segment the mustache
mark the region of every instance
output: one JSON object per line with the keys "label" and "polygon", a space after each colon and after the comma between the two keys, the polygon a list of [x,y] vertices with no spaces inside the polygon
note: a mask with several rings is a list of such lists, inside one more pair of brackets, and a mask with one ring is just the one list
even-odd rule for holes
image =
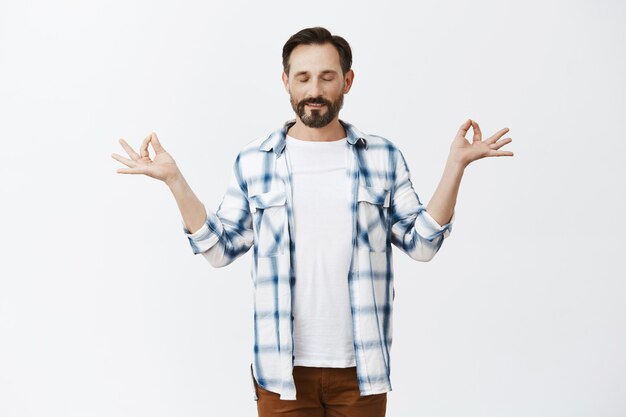
{"label": "mustache", "polygon": [[332,103],[331,102],[323,98],[319,97],[318,98],[314,98],[303,100],[298,104],[303,106],[307,104],[324,104],[330,107]]}

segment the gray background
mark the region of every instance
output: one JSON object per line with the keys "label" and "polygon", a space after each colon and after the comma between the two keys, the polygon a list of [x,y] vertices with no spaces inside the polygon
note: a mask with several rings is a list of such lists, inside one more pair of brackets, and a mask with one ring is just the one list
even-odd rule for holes
{"label": "gray background", "polygon": [[301,28],[322,24],[353,45],[355,80],[340,116],[364,131],[392,139],[406,155],[416,192],[427,203],[441,176],[449,146],[459,125],[469,117],[478,121],[486,137],[508,126],[515,156],[478,160],[467,168],[461,185],[454,230],[432,262],[420,263],[395,250],[396,289],[391,391],[388,396],[388,416],[626,416],[626,327],[624,247],[624,170],[626,98],[626,7],[624,1],[414,2],[301,2],[7,1],[0,2],[0,191],[2,198],[0,225],[0,416],[256,416],[249,370],[252,345],[251,252],[225,269],[213,269],[201,255],[194,257],[183,234],[178,209],[166,185],[148,177],[115,174],[121,166],[110,153],[125,154],[117,140],[122,136],[136,149],[147,134],[155,131],[207,208],[217,210],[236,152],[247,142],[266,135],[294,116],[280,79],[282,44]]}

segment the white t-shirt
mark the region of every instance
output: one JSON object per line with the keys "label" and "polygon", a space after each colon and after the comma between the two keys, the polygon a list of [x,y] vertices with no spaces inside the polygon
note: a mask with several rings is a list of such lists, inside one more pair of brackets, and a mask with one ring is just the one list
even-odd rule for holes
{"label": "white t-shirt", "polygon": [[292,174],[293,209],[295,241],[295,283],[293,297],[294,335],[294,366],[339,367],[355,366],[351,309],[349,295],[348,277],[352,248],[352,220],[349,197],[350,193],[347,173],[348,153],[347,138],[326,142],[299,140],[287,135],[285,148]]}

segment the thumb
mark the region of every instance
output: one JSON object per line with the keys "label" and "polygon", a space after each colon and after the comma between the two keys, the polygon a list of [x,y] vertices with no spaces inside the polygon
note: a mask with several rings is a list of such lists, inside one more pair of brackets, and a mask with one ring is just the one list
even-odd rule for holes
{"label": "thumb", "polygon": [[461,124],[457,132],[457,137],[461,137],[465,138],[466,134],[467,134],[469,129],[472,124],[472,120],[471,119],[467,119],[462,125]]}
{"label": "thumb", "polygon": [[158,153],[165,152],[165,150],[162,146],[155,132],[152,132],[151,135],[151,142],[152,146],[155,151],[155,153]]}

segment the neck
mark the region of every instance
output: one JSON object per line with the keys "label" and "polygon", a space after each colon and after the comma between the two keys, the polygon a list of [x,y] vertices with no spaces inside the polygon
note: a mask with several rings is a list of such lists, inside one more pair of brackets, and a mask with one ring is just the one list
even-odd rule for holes
{"label": "neck", "polygon": [[312,128],[307,126],[301,121],[299,117],[296,117],[296,122],[287,132],[288,135],[297,139],[309,141],[334,141],[346,137],[347,133],[337,117],[326,126],[319,128]]}

